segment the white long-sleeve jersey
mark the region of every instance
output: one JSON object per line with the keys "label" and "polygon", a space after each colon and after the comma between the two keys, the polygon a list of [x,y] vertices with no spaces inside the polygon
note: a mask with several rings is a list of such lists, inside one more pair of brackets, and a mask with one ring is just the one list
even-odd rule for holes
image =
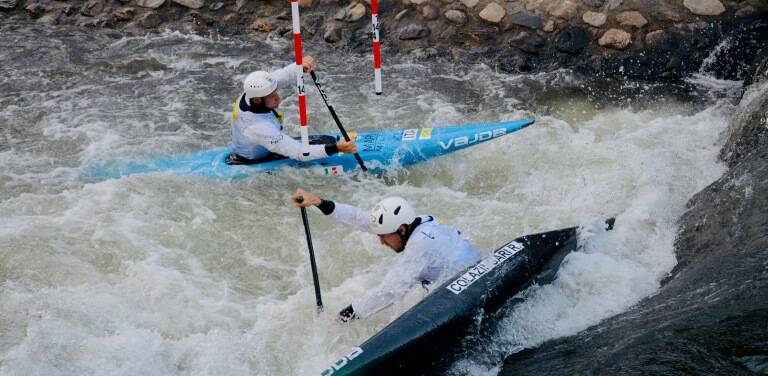
{"label": "white long-sleeve jersey", "polygon": [[[439,285],[452,276],[479,261],[480,256],[462,236],[459,231],[439,224],[428,216],[421,216],[422,223],[413,230],[403,251],[397,255],[398,259],[377,287],[352,303],[353,311],[361,318],[366,318],[399,300],[414,286],[426,281],[432,286]],[[335,207],[330,216],[335,220],[353,229],[373,233],[369,226],[369,214],[361,209],[334,201]]]}
{"label": "white long-sleeve jersey", "polygon": [[[296,160],[304,161],[327,157],[325,145],[309,145],[309,156],[304,156],[301,149],[301,143],[283,133],[282,119],[278,119],[274,112],[258,113],[244,110],[242,103],[247,107],[243,92],[233,106],[231,127],[232,145],[236,154],[249,159],[257,159],[268,156],[270,152],[280,154]],[[270,72],[271,77],[277,82],[278,89],[287,87],[296,82],[296,76],[300,68],[293,63],[283,68]]]}

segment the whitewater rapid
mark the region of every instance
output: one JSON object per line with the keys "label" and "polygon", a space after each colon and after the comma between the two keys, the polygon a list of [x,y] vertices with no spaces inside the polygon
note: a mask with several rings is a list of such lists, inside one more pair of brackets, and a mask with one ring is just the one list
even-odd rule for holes
{"label": "whitewater rapid", "polygon": [[[290,63],[288,39],[257,46],[236,38],[191,36],[174,33],[128,37],[109,32],[27,25],[0,33],[0,43],[11,47],[1,51],[0,143],[0,374],[17,375],[247,375],[313,375],[385,326],[425,295],[416,288],[403,301],[366,320],[343,325],[334,320],[335,313],[378,283],[396,256],[371,235],[349,231],[310,209],[310,220],[326,311],[316,316],[314,293],[300,214],[287,198],[299,186],[328,198],[368,208],[385,195],[405,196],[416,209],[460,230],[479,251],[488,252],[520,235],[581,224],[592,226],[606,216],[618,218],[613,232],[585,238],[587,247],[567,257],[555,282],[530,288],[523,303],[509,310],[498,333],[450,367],[454,374],[493,375],[506,354],[584,329],[626,309],[654,292],[676,263],[673,246],[677,220],[690,196],[720,176],[725,169],[716,159],[730,113],[729,90],[717,91],[714,86],[735,86],[701,77],[696,82],[668,87],[629,82],[605,83],[564,71],[528,76],[506,75],[484,65],[455,66],[439,62],[411,62],[384,56],[384,96],[374,96],[368,56],[336,55],[310,47],[334,106],[348,129],[409,128],[536,117],[536,124],[515,134],[381,178],[371,176],[323,177],[295,171],[231,182],[153,173],[91,184],[80,177],[85,167],[99,159],[181,153],[226,145],[229,135],[228,114],[242,79],[249,71]],[[316,132],[335,128],[314,88],[307,87],[311,127]],[[283,107],[289,124],[298,123],[294,91],[285,90]]]}

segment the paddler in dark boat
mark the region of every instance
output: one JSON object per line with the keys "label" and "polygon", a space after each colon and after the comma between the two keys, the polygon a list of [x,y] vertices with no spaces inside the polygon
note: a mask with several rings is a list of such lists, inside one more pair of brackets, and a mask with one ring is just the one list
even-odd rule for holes
{"label": "paddler in dark boat", "polygon": [[[243,82],[244,91],[233,105],[231,128],[232,145],[234,149],[227,160],[227,164],[249,164],[262,162],[274,158],[286,157],[302,161],[324,158],[337,153],[355,153],[357,149],[354,140],[328,144],[310,145],[308,155],[303,155],[300,142],[283,133],[282,112],[277,110],[282,99],[277,90],[296,83],[298,69],[294,63],[285,67],[271,72],[257,71],[248,75]],[[303,68],[305,72],[311,71],[315,64],[314,58],[308,56],[303,58]]]}
{"label": "paddler in dark boat", "polygon": [[[440,285],[447,279],[479,261],[481,256],[461,235],[460,231],[437,223],[433,216],[423,215],[417,216],[414,210],[403,198],[397,197],[386,198],[376,204],[369,213],[353,206],[323,199],[300,188],[291,198],[295,205],[302,207],[316,206],[322,213],[343,224],[354,229],[378,235],[381,244],[391,248],[397,255],[397,260],[377,287],[373,289],[344,309],[339,314],[339,319],[345,322],[351,319],[366,318],[398,301],[415,285]],[[299,197],[303,197],[303,202],[299,203]]]}

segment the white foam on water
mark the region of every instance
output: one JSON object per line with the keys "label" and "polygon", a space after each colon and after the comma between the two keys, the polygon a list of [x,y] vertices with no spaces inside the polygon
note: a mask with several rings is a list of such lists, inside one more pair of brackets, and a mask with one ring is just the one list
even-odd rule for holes
{"label": "white foam on water", "polygon": [[[311,208],[309,215],[326,311],[318,316],[300,213],[287,198],[300,185],[329,198],[367,208],[388,194],[407,197],[414,207],[461,231],[478,249],[487,252],[522,234],[597,222],[599,218],[618,216],[614,232],[593,235],[585,249],[568,257],[555,283],[530,290],[529,300],[512,311],[497,338],[499,359],[516,346],[534,346],[550,338],[572,334],[627,308],[654,291],[675,262],[671,246],[677,219],[688,197],[723,172],[715,157],[729,107],[717,105],[691,115],[688,103],[664,102],[649,110],[595,109],[589,103],[576,101],[550,104],[549,112],[530,127],[503,138],[380,178],[362,175],[334,178],[289,171],[233,183],[158,173],[90,184],[81,181],[77,170],[103,159],[208,149],[228,143],[227,111],[239,90],[239,77],[258,67],[249,56],[214,57],[218,45],[235,48],[240,41],[167,33],[103,42],[112,49],[153,56],[165,69],[135,72],[87,65],[82,82],[55,92],[57,99],[38,103],[48,110],[43,117],[25,116],[19,105],[0,109],[3,119],[24,119],[28,133],[10,133],[14,148],[0,153],[0,375],[147,374],[303,375],[316,373],[385,326],[425,295],[418,287],[400,302],[367,320],[343,326],[334,320],[335,314],[378,282],[397,257],[372,235],[345,230]],[[531,76],[504,76],[485,66],[450,69],[436,73],[447,81],[432,79],[432,67],[419,64],[390,64],[384,71],[384,96],[373,95],[369,57],[327,57],[318,59],[330,79],[325,86],[347,129],[406,128],[516,119],[537,115],[521,106],[526,80],[565,85],[576,78],[563,71]],[[336,130],[308,78],[307,87],[311,124],[319,129]],[[493,373],[499,364],[483,359],[467,359],[456,366],[472,374]],[[293,126],[297,121],[294,91],[286,88],[283,109]],[[566,106],[583,106],[579,120],[570,119]],[[268,42],[282,49],[290,40],[276,37]],[[273,66],[269,56],[260,56],[257,62]],[[123,93],[120,101],[103,94]],[[173,65],[179,51],[190,51]]]}

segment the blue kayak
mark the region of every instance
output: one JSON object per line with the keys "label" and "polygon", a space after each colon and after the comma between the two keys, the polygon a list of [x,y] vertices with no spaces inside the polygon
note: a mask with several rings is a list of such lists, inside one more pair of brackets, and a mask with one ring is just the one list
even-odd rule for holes
{"label": "blue kayak", "polygon": [[[522,129],[534,123],[533,118],[513,121],[428,128],[400,129],[359,132],[355,134],[359,154],[371,171],[377,173],[390,166],[405,167],[482,143]],[[139,160],[125,160],[104,163],[87,168],[85,175],[88,180],[102,180],[113,179],[140,173],[167,172],[178,175],[189,175],[238,180],[254,174],[274,172],[288,167],[307,169],[326,175],[338,175],[360,168],[352,154],[338,154],[325,158],[303,162],[283,157],[270,158],[262,162],[251,164],[228,164],[227,160],[232,150],[230,146],[178,156],[162,156]],[[342,138],[339,132],[325,135],[333,141]]]}

